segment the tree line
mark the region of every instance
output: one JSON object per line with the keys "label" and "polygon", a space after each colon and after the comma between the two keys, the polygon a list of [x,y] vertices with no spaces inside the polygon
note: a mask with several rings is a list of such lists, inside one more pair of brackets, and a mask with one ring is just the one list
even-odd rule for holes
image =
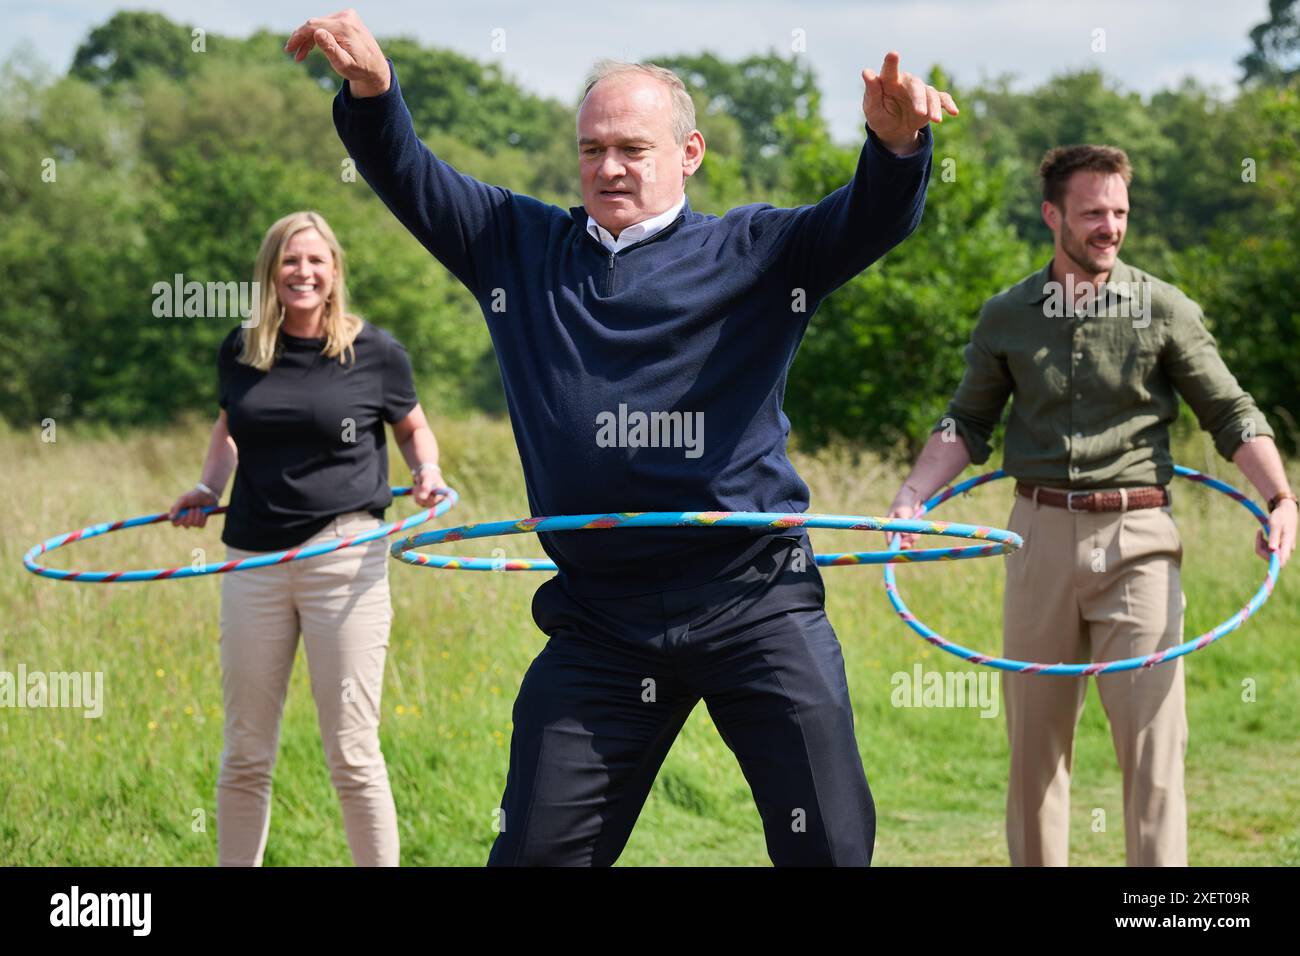
{"label": "tree line", "polygon": [[[154,425],[216,407],[215,353],[236,319],[157,314],[154,288],[179,276],[198,283],[250,280],[257,245],[269,224],[291,209],[316,208],[332,223],[346,250],[349,290],[356,311],[400,337],[413,357],[426,408],[502,412],[505,399],[477,303],[396,222],[349,167],[330,120],[335,78],[318,52],[296,65],[282,54],[283,36],[265,31],[241,38],[207,34],[156,13],[120,12],[89,33],[64,76],[19,53],[0,67],[0,255],[0,418],[24,427],[49,419]],[[1130,230],[1122,258],[1177,285],[1200,302],[1227,362],[1273,422],[1283,445],[1295,450],[1300,320],[1295,238],[1300,232],[1300,37],[1295,29],[1297,0],[1272,0],[1269,21],[1254,29],[1239,88],[1224,93],[1190,81],[1148,96],[1125,91],[1098,69],[1062,73],[1031,89],[1016,89],[1011,76],[964,87],[935,66],[929,82],[953,92],[964,114],[936,129],[935,162],[924,221],[913,237],[828,299],[814,318],[790,376],[785,405],[797,439],[807,447],[842,438],[887,454],[914,454],[961,377],[963,347],[983,301],[1048,261],[1051,239],[1039,216],[1036,165],[1049,146],[1096,141],[1125,148],[1134,165]],[[693,208],[715,215],[751,201],[786,206],[815,202],[850,179],[862,143],[834,143],[824,122],[815,74],[804,57],[767,52],[731,62],[707,53],[654,57],[686,80],[710,151],[688,188]],[[523,90],[500,66],[396,36],[379,40],[396,64],[417,129],[435,153],[470,175],[565,206],[580,205],[573,117],[581,89],[566,104]]]}

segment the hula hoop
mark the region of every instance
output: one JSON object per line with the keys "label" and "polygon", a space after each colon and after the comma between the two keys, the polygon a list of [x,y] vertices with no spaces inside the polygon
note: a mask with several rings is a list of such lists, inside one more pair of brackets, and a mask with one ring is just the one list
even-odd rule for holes
{"label": "hula hoop", "polygon": [[[923,639],[940,649],[972,663],[1018,673],[1070,676],[1085,676],[1147,668],[1174,660],[1210,645],[1240,627],[1270,596],[1277,582],[1280,566],[1279,557],[1274,552],[1270,557],[1266,579],[1247,604],[1218,626],[1179,645],[1147,656],[1084,664],[1047,664],[1006,659],[970,650],[943,637],[916,617],[899,594],[893,569],[887,566],[884,571],[884,585],[888,598],[901,619]],[[1269,529],[1267,514],[1249,498],[1226,483],[1192,469],[1175,465],[1175,475],[1219,491],[1241,504],[1260,522],[1267,536]],[[1007,477],[1001,469],[967,480],[929,499],[921,505],[918,514],[931,510],[949,499],[985,483]],[[897,539],[890,538],[891,547],[896,546]]]}
{"label": "hula hoop", "polygon": [[[309,558],[361,544],[406,530],[443,514],[458,502],[458,494],[453,488],[437,489],[448,492],[448,497],[431,509],[424,509],[400,521],[384,524],[374,529],[333,542],[324,542],[217,564],[159,569],[115,571],[71,571],[47,567],[37,564],[34,558],[62,546],[119,530],[167,521],[169,513],[163,512],[89,526],[79,530],[55,536],[29,549],[23,557],[24,566],[34,574],[56,580],[90,583],[121,583],[139,581],[168,580],[240,571]],[[201,509],[205,514],[221,514],[227,512],[227,506],[209,506]],[[395,487],[390,490],[394,498],[409,495],[412,487]]]}
{"label": "hula hoop", "polygon": [[449,570],[557,571],[556,565],[548,559],[464,558],[413,551],[418,547],[452,541],[537,532],[670,527],[753,527],[777,530],[801,527],[864,531],[888,531],[929,534],[988,541],[984,544],[951,548],[932,548],[909,552],[894,551],[856,552],[816,555],[816,563],[821,566],[838,566],[968,559],[1009,553],[1022,547],[1022,539],[1012,532],[989,527],[955,523],[845,515],[744,512],[651,512],[647,513],[613,513],[529,518],[472,524],[426,532],[395,542],[390,549],[392,556],[410,565]]}

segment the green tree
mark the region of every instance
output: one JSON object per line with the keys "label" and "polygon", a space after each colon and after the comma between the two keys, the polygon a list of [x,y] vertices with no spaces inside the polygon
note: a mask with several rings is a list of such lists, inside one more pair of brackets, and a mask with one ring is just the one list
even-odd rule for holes
{"label": "green tree", "polygon": [[708,52],[695,55],[666,55],[650,58],[652,62],[672,70],[681,77],[697,103],[697,123],[703,130],[705,121],[722,116],[733,118],[743,136],[744,162],[741,172],[752,187],[765,188],[789,185],[786,177],[788,141],[783,124],[791,120],[806,121],[814,125],[820,124],[820,93],[807,60],[796,57],[784,58],[772,50],[730,62]]}
{"label": "green tree", "polygon": [[[154,316],[153,286],[180,273],[189,281],[249,281],[258,243],[271,222],[294,209],[318,209],[344,243],[353,310],[397,334],[410,350],[426,404],[439,409],[503,407],[499,376],[477,305],[349,172],[329,114],[337,79],[317,53],[298,65],[282,53],[284,36],[264,30],[242,39],[206,34],[204,53],[193,50],[191,29],[154,13],[122,12],[89,32],[67,76],[57,80],[19,56],[0,67],[0,280],[7,294],[0,310],[0,415],[15,422],[78,416],[122,423],[166,420],[187,409],[211,410],[215,401],[214,349],[236,320]],[[1048,234],[1040,219],[1036,166],[1047,147],[1088,140],[1122,146],[1134,161],[1133,220],[1125,258],[1174,282],[1199,301],[1230,365],[1289,442],[1300,407],[1294,364],[1300,309],[1291,275],[1300,225],[1300,80],[1292,78],[1296,3],[1275,3],[1252,39],[1272,73],[1254,72],[1247,91],[1230,99],[1190,81],[1147,97],[1122,90],[1096,71],[1067,73],[1023,92],[1004,77],[958,95],[964,114],[936,130],[935,164],[925,219],[913,237],[828,299],[814,318],[790,377],[786,407],[802,441],[817,444],[840,436],[881,450],[913,451],[939,416],[963,370],[962,350],[982,301],[1045,261]],[[656,58],[687,81],[709,148],[704,164],[688,186],[694,208],[716,213],[756,200],[786,206],[819,200],[852,176],[860,144],[838,149],[829,139],[813,74],[804,61],[770,52],[730,62],[708,53]],[[528,93],[500,68],[400,37],[382,41],[398,66],[417,128],[434,151],[470,175],[565,206],[580,203],[574,122],[580,87],[568,104]]]}
{"label": "green tree", "polygon": [[1238,61],[1243,70],[1243,82],[1256,81],[1281,86],[1300,74],[1300,0],[1269,0],[1269,18],[1252,29],[1249,35],[1252,45],[1252,51]]}
{"label": "green tree", "polygon": [[[934,163],[924,219],[915,233],[873,266],[830,296],[812,319],[789,379],[785,407],[801,442],[815,446],[837,438],[910,457],[917,452],[959,382],[964,366],[963,349],[984,299],[1024,277],[1033,267],[1029,247],[1017,238],[1006,213],[1015,165],[1005,160],[989,160],[959,118],[935,128]],[[837,149],[821,137],[794,150],[797,187],[804,202],[814,202],[849,180],[857,163],[857,151]]]}
{"label": "green tree", "polygon": [[142,11],[122,11],[115,14],[104,24],[94,29],[76,51],[70,71],[72,75],[98,86],[107,87],[134,79],[148,69],[156,70],[173,79],[179,79],[187,75],[197,62],[193,48],[192,26],[175,23],[162,14]]}
{"label": "green tree", "polygon": [[1234,188],[1253,197],[1252,215],[1222,219],[1203,245],[1189,248],[1175,260],[1173,279],[1202,306],[1226,362],[1272,422],[1281,446],[1295,452],[1300,436],[1300,377],[1296,365],[1300,335],[1300,288],[1295,281],[1296,236],[1300,234],[1300,78],[1285,88],[1264,87],[1238,99],[1236,118],[1245,132],[1238,151],[1249,150],[1254,175],[1239,171]]}
{"label": "green tree", "polygon": [[[573,109],[531,93],[506,76],[499,63],[480,63],[450,50],[427,48],[410,37],[379,38],[381,47],[397,68],[403,95],[420,134],[446,133],[489,155],[508,149],[543,150],[558,139],[575,142]],[[337,87],[337,76],[317,49],[304,61],[310,74],[333,89]]]}
{"label": "green tree", "polygon": [[11,420],[31,422],[49,416],[63,418],[81,413],[96,393],[95,377],[111,360],[113,319],[125,312],[147,263],[140,202],[141,180],[148,176],[134,161],[133,124],[125,121],[95,87],[72,77],[47,85],[9,64],[0,73],[0,206],[6,227],[0,231],[0,286],[6,291],[0,313],[0,336],[7,344],[0,351],[0,414]]}

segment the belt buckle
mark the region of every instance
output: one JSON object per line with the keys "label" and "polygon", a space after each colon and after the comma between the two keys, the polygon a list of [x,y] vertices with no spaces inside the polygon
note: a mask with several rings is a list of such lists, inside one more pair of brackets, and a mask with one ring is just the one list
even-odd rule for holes
{"label": "belt buckle", "polygon": [[1091,492],[1081,491],[1068,491],[1066,505],[1067,511],[1074,514],[1089,513],[1088,509],[1076,509],[1073,505],[1073,497],[1077,494],[1091,494]]}

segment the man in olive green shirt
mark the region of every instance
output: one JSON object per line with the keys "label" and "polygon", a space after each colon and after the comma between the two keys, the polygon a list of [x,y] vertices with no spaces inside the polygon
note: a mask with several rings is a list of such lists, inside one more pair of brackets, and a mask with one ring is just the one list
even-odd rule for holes
{"label": "man in olive green shirt", "polygon": [[[1182,641],[1181,545],[1165,487],[1174,473],[1168,433],[1182,395],[1225,459],[1232,459],[1270,505],[1270,536],[1255,539],[1261,558],[1274,551],[1285,564],[1296,542],[1297,507],[1265,417],[1225,366],[1194,302],[1174,287],[1117,259],[1127,228],[1129,165],[1124,152],[1109,147],[1079,146],[1050,150],[1042,163],[1043,216],[1055,239],[1053,260],[1044,269],[985,303],[968,347],[963,380],[889,512],[903,518],[972,463],[987,461],[991,434],[1010,398],[1003,468],[1018,481],[1009,527],[1026,538],[1024,548],[1008,557],[1003,626],[1005,655],[1045,663],[1132,658],[1174,646]],[[1123,776],[1127,863],[1131,865],[1187,865],[1183,764],[1187,738],[1182,659],[1152,668],[1097,676]],[[1085,679],[1008,673],[1002,681],[1011,751],[1006,834],[1012,865],[1065,865],[1068,861],[1069,786],[1074,733],[1086,689]]]}

